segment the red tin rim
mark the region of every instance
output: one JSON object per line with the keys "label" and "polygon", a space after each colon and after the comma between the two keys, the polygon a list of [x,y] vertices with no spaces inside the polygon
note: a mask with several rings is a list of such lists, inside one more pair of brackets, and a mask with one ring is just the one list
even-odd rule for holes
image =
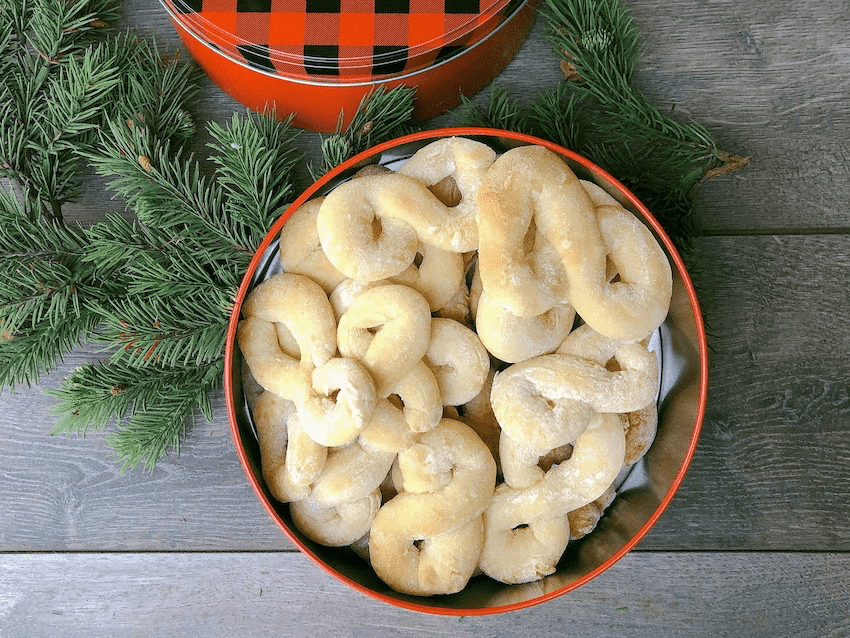
{"label": "red tin rim", "polygon": [[[681,484],[695,453],[705,413],[708,388],[708,351],[704,322],[694,286],[677,249],[658,221],[630,190],[603,169],[570,150],[548,141],[530,135],[497,129],[473,127],[456,127],[415,132],[377,145],[347,160],[327,173],[305,190],[286,210],[271,227],[255,254],[237,292],[227,330],[224,358],[224,392],[231,432],[243,470],[265,509],[290,541],[323,570],[358,592],[392,606],[434,615],[455,616],[485,616],[528,608],[559,597],[585,584],[611,567],[630,551],[647,534],[670,503]],[[484,136],[506,138],[525,143],[541,145],[580,164],[586,169],[614,185],[641,214],[664,246],[683,280],[697,327],[700,370],[699,395],[693,431],[684,459],[663,499],[642,528],[619,550],[598,567],[569,584],[552,592],[520,602],[496,607],[480,608],[437,608],[387,596],[366,587],[333,569],[313,552],[281,521],[263,493],[261,486],[251,472],[245,451],[239,442],[239,432],[233,400],[232,376],[226,372],[232,368],[235,335],[243,301],[251,284],[251,280],[264,253],[291,214],[318,190],[340,173],[375,155],[403,144],[449,136]]]}

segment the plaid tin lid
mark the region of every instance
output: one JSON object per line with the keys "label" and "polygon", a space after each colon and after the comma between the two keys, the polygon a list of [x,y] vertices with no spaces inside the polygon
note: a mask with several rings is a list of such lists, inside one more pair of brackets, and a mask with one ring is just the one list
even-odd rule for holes
{"label": "plaid tin lid", "polygon": [[460,54],[496,29],[517,8],[518,0],[163,0],[185,28],[230,58],[267,73],[322,82],[366,81],[415,72]]}

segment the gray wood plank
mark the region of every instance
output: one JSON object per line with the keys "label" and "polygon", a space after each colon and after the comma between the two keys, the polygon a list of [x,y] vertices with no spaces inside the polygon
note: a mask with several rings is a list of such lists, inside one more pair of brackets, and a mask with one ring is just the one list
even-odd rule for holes
{"label": "gray wood plank", "polygon": [[[708,326],[710,353],[709,394],[706,417],[697,453],[683,485],[669,509],[644,542],[646,547],[720,549],[850,549],[850,535],[844,522],[850,514],[848,425],[850,370],[844,356],[850,347],[848,271],[847,237],[841,235],[718,237],[700,239],[696,244],[692,274]],[[800,532],[804,528],[820,529],[815,536]],[[688,529],[676,545],[676,530]]]}
{"label": "gray wood plank", "polygon": [[144,554],[19,554],[0,557],[0,635],[25,638],[113,636],[146,636],[190,638],[203,636],[358,637],[433,636],[550,637],[567,635],[605,637],[688,637],[842,638],[850,633],[850,557],[845,554],[809,554],[777,555],[736,553],[676,554],[635,552],[581,588],[546,603],[520,611],[484,617],[445,617],[409,611],[378,602],[335,581],[299,554],[282,553]]}
{"label": "gray wood plank", "polygon": [[222,394],[214,398],[214,420],[209,423],[200,414],[188,430],[179,454],[172,452],[151,473],[139,469],[121,475],[100,432],[89,432],[84,439],[78,436],[51,436],[54,402],[42,390],[60,385],[62,374],[85,361],[97,360],[92,349],[81,348],[38,387],[0,394],[0,495],[3,513],[0,519],[0,550],[165,550],[278,549],[291,547],[266,514],[248,484],[235,452]]}
{"label": "gray wood plank", "polygon": [[[846,522],[850,517],[850,440],[847,436],[850,332],[846,239],[840,235],[703,238],[695,246],[693,274],[710,332],[710,388],[706,422],[693,464],[673,502],[640,546],[650,549],[849,550],[850,540]],[[290,547],[250,491],[234,451],[221,395],[215,400],[215,421],[207,424],[201,417],[189,432],[179,454],[166,457],[152,474],[139,471],[120,476],[97,432],[84,439],[50,436],[52,401],[38,388],[0,395],[0,481],[4,513],[0,521],[0,551],[106,550],[272,550]],[[55,388],[64,373],[94,355],[82,348],[42,385]]]}

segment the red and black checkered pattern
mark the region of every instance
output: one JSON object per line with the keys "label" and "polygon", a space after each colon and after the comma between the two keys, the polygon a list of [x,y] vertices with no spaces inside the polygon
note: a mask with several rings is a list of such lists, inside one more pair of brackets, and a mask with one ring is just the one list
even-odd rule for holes
{"label": "red and black checkered pattern", "polygon": [[183,26],[230,57],[262,70],[291,77],[319,78],[323,81],[373,80],[377,77],[405,74],[422,69],[460,53],[495,29],[519,4],[517,0],[167,0]]}

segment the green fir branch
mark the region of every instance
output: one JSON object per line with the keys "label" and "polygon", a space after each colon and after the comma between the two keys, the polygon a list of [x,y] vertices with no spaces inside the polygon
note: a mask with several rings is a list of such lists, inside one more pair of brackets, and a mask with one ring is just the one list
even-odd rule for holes
{"label": "green fir branch", "polygon": [[243,245],[255,249],[279,214],[279,210],[291,197],[295,170],[304,156],[294,149],[293,143],[297,135],[291,127],[292,116],[279,122],[272,113],[264,115],[249,113],[243,117],[234,114],[228,126],[223,127],[213,122],[208,123],[208,131],[215,141],[209,145],[216,152],[209,158],[216,166],[216,180],[224,191],[227,219],[241,228],[239,235],[244,237]]}
{"label": "green fir branch", "polygon": [[31,326],[25,331],[10,333],[0,325],[0,388],[9,388],[13,390],[18,385],[30,386],[37,383],[43,374],[61,364],[65,355],[80,344],[81,335],[89,334],[95,329],[98,319],[95,315],[88,313],[77,316],[70,313],[64,317],[62,322],[54,324],[47,320]]}
{"label": "green fir branch", "polygon": [[106,122],[99,147],[86,155],[89,163],[99,175],[109,178],[108,187],[124,200],[126,209],[133,212],[142,224],[165,229],[187,229],[200,234],[209,233],[233,246],[242,246],[246,238],[229,236],[227,227],[222,223],[225,213],[223,190],[204,173],[200,164],[179,146],[175,147],[170,140],[150,137],[145,130],[130,123],[109,118]]}
{"label": "green fir branch", "polygon": [[703,177],[723,163],[724,154],[713,140],[709,131],[697,123],[680,121],[660,111],[634,83],[637,66],[642,50],[640,29],[618,0],[546,0],[543,11],[550,26],[546,35],[562,59],[562,68],[567,68],[570,88],[582,97],[582,104],[596,116],[588,119],[580,152],[613,174],[636,193],[653,212],[679,246],[686,249],[695,231],[692,216],[694,189]]}
{"label": "green fir branch", "polygon": [[168,366],[187,365],[199,365],[223,357],[226,328],[229,316],[217,299],[208,299],[200,294],[190,300],[176,296],[167,300],[160,298],[148,299],[129,297],[114,301],[106,301],[101,308],[102,328],[95,337],[95,342],[120,347],[114,350],[111,360],[115,361],[122,360],[131,365],[142,367],[151,361]]}
{"label": "green fir branch", "polygon": [[11,387],[23,383],[28,385],[38,380],[40,373],[54,368],[64,355],[91,334],[98,322],[98,318],[87,305],[86,301],[93,291],[90,282],[91,269],[82,263],[82,255],[85,249],[85,239],[82,230],[32,221],[12,191],[0,190],[0,330],[0,387]]}
{"label": "green fir branch", "polygon": [[0,78],[0,94],[3,98],[0,108],[0,153],[2,175],[19,186],[23,195],[38,204],[30,210],[61,222],[63,204],[76,198],[80,189],[79,166],[74,151],[91,140],[107,98],[117,84],[117,70],[108,56],[102,56],[99,44],[104,38],[104,25],[117,15],[117,3],[108,1],[59,2],[43,0],[34,0],[30,3],[6,2],[1,17],[0,36],[5,53],[3,74]]}
{"label": "green fir branch", "polygon": [[547,139],[567,148],[575,150],[579,147],[579,139],[581,128],[578,123],[576,112],[582,97],[572,92],[567,83],[561,83],[553,89],[543,88],[533,102],[525,105],[494,81],[487,100],[484,104],[477,104],[467,97],[462,97],[462,108],[457,115],[463,126],[479,126],[525,133]]}
{"label": "green fir branch", "polygon": [[153,140],[167,139],[179,145],[189,141],[196,132],[195,124],[186,107],[195,97],[199,89],[200,71],[196,65],[183,63],[178,52],[174,55],[160,51],[155,39],[141,40],[130,33],[112,39],[106,47],[118,61],[121,71],[122,87],[118,106],[114,111],[114,117],[122,119],[138,133],[142,132]]}
{"label": "green fir branch", "polygon": [[75,1],[59,0],[30,0],[18,14],[22,32],[26,31],[27,44],[49,64],[61,64],[84,48],[102,39],[104,27],[118,18],[118,3],[113,0],[79,0]]}
{"label": "green fir branch", "polygon": [[146,470],[153,471],[157,462],[171,450],[179,454],[179,446],[188,423],[198,410],[207,421],[213,418],[209,394],[220,388],[223,377],[223,362],[218,360],[202,366],[177,367],[154,364],[144,367],[137,367],[121,362],[87,364],[74,370],[67,378],[62,388],[46,392],[57,399],[53,412],[58,416],[53,435],[74,434],[84,437],[89,430],[103,431],[113,424],[116,428],[106,436],[106,442],[113,450],[113,458],[122,465],[121,473],[135,468],[143,461]]}
{"label": "green fir branch", "polygon": [[402,85],[388,90],[382,85],[363,97],[348,126],[343,125],[343,113],[341,113],[336,132],[322,141],[321,147],[323,160],[319,169],[310,167],[310,172],[315,179],[357,154],[381,142],[408,132],[413,113],[416,90]]}
{"label": "green fir branch", "polygon": [[[200,164],[166,139],[161,140],[125,122],[108,120],[110,135],[103,134],[99,148],[87,156],[98,172],[112,178],[111,184],[137,218],[133,222],[115,214],[87,231],[89,246],[84,260],[101,269],[99,276],[110,281],[112,294],[101,298],[94,306],[102,324],[92,339],[112,352],[105,368],[116,373],[127,368],[147,371],[151,378],[145,387],[159,398],[154,402],[138,399],[128,424],[105,438],[128,469],[147,457],[146,468],[151,469],[168,448],[176,448],[175,432],[182,431],[179,423],[198,409],[207,412],[200,402],[206,400],[209,384],[195,376],[184,379],[183,398],[165,401],[173,371],[189,367],[222,369],[226,330],[238,286],[250,259],[292,189],[292,174],[300,156],[294,152],[289,122],[249,113],[245,118],[235,115],[227,127],[209,124],[215,153],[210,158],[217,171],[208,178]],[[70,403],[82,390],[67,384],[55,395]],[[130,386],[119,379],[113,386]]]}
{"label": "green fir branch", "polygon": [[539,136],[554,142],[570,150],[578,151],[582,145],[581,141],[582,129],[578,119],[578,114],[581,108],[582,97],[571,91],[568,83],[560,83],[553,89],[543,89],[528,109],[527,119],[529,123],[529,128]]}
{"label": "green fir branch", "polygon": [[108,96],[120,83],[118,69],[110,59],[102,54],[100,49],[88,49],[80,56],[71,57],[61,66],[56,80],[47,86],[45,98],[45,110],[31,125],[40,128],[44,146],[34,149],[40,152],[57,154],[63,151],[73,150],[80,144],[89,145],[94,139],[93,133],[100,124],[99,117]]}
{"label": "green fir branch", "polygon": [[507,91],[500,88],[497,83],[492,82],[488,101],[482,106],[477,104],[465,96],[461,96],[462,109],[459,116],[463,125],[483,127],[529,133],[529,125],[526,111],[514,97]]}

